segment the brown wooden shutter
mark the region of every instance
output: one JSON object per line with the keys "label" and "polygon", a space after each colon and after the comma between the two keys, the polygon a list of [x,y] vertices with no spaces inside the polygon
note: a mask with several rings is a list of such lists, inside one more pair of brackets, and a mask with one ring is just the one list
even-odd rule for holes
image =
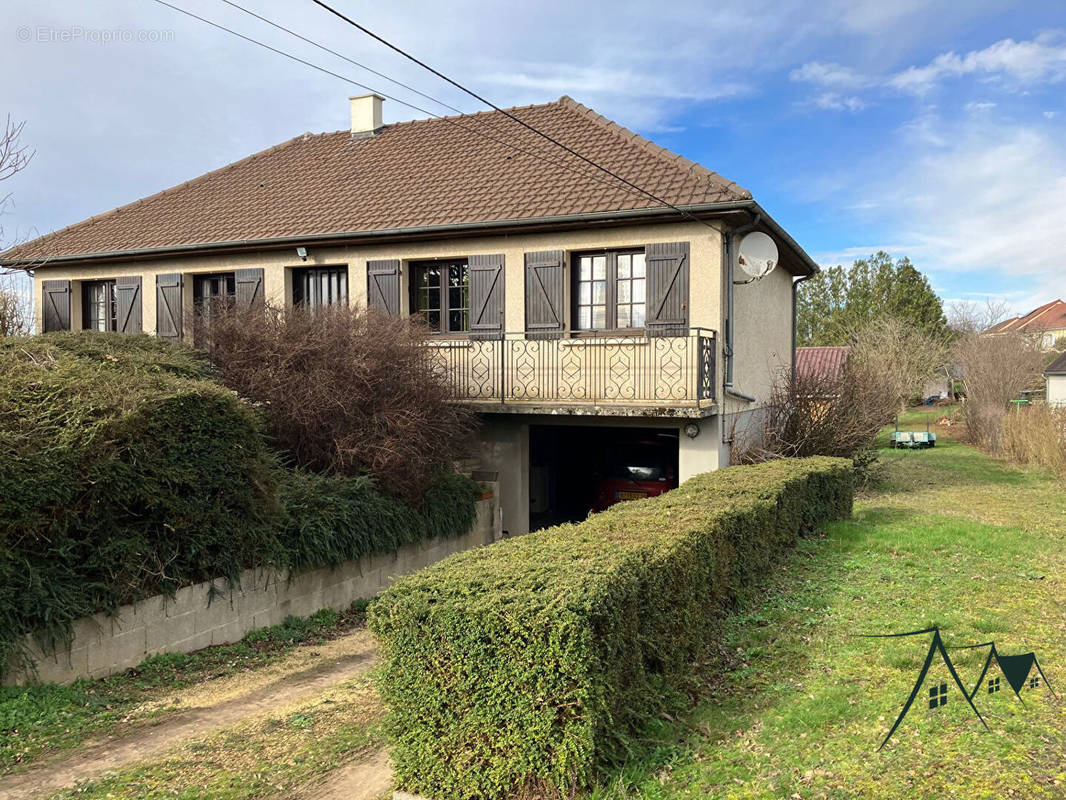
{"label": "brown wooden shutter", "polygon": [[397,317],[400,312],[400,262],[397,258],[388,260],[367,261],[368,290],[367,295],[367,306]]}
{"label": "brown wooden shutter", "polygon": [[504,332],[505,304],[505,256],[500,255],[477,255],[469,257],[470,315],[470,330],[472,338],[501,338]]}
{"label": "brown wooden shutter", "polygon": [[180,340],[182,336],[182,324],[183,320],[182,303],[182,277],[180,273],[159,275],[156,279],[157,290],[156,303],[156,332],[159,337],[175,340]]}
{"label": "brown wooden shutter", "polygon": [[42,317],[42,332],[65,330],[71,330],[71,282],[67,280],[45,280],[42,284],[42,298],[43,302]]}
{"label": "brown wooden shutter", "polygon": [[115,283],[117,319],[116,330],[123,333],[140,333],[142,329],[142,280],[140,276],[118,277]]}
{"label": "brown wooden shutter", "polygon": [[264,287],[264,268],[249,268],[235,270],[235,305],[238,310],[257,309],[265,307]]}
{"label": "brown wooden shutter", "polygon": [[646,249],[647,283],[647,327],[649,335],[668,336],[686,335],[689,319],[689,256],[690,250],[688,242],[649,244]]}
{"label": "brown wooden shutter", "polygon": [[553,338],[561,335],[565,328],[566,313],[565,308],[566,289],[565,280],[565,254],[562,250],[525,253],[525,313],[527,334],[540,334],[544,338]]}

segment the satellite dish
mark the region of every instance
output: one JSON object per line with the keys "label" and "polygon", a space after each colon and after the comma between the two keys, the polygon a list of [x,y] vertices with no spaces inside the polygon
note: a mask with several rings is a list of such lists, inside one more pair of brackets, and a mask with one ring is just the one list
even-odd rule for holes
{"label": "satellite dish", "polygon": [[744,236],[737,249],[737,265],[752,279],[759,279],[769,274],[776,267],[779,255],[777,246],[771,237],[761,232],[751,232]]}

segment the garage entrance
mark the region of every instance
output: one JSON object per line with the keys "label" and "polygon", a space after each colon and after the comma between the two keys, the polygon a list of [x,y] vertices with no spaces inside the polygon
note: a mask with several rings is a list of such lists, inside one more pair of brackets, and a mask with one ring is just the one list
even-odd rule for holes
{"label": "garage entrance", "polygon": [[599,511],[621,501],[658,495],[678,486],[678,433],[677,429],[594,426],[567,426],[531,425],[530,430],[530,531],[557,524],[583,520],[592,512]]}

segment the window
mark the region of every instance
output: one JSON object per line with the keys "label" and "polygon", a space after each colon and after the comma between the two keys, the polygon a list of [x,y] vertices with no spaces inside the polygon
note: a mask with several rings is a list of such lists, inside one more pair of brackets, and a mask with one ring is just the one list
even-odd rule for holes
{"label": "window", "polygon": [[574,270],[574,330],[599,330],[644,328],[646,319],[646,276],[645,253],[638,251],[610,251],[600,254],[577,255]]}
{"label": "window", "polygon": [[413,263],[411,270],[411,313],[423,315],[431,330],[443,333],[469,332],[469,270],[466,260]]}
{"label": "window", "polygon": [[998,677],[988,679],[988,694],[992,694],[996,692],[1000,691],[1000,678]]}
{"label": "window", "polygon": [[348,273],[346,267],[330,267],[328,268],[316,268],[298,269],[293,271],[293,297],[294,305],[305,305],[311,308],[348,304]]}
{"label": "window", "polygon": [[82,310],[83,328],[87,330],[108,331],[117,331],[117,323],[116,284],[114,280],[82,282]]}
{"label": "window", "polygon": [[194,305],[199,316],[208,317],[213,313],[234,307],[235,299],[235,274],[231,272],[206,275],[195,275],[193,282]]}
{"label": "window", "polygon": [[947,703],[947,684],[942,682],[939,686],[935,686],[929,689],[929,708],[937,708]]}
{"label": "window", "polygon": [[1038,676],[1034,676],[1029,679],[1029,687],[1034,689],[1040,687],[1040,680]]}

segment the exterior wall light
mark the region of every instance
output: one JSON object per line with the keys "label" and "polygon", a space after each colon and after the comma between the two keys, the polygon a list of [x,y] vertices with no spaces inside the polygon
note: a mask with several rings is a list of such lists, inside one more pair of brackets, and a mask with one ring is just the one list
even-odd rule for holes
{"label": "exterior wall light", "polygon": [[302,261],[306,261],[308,256],[307,248],[302,246],[296,248],[297,254]]}
{"label": "exterior wall light", "polygon": [[694,422],[690,422],[685,425],[683,429],[686,436],[692,439],[696,438],[700,434],[701,429],[698,423]]}

